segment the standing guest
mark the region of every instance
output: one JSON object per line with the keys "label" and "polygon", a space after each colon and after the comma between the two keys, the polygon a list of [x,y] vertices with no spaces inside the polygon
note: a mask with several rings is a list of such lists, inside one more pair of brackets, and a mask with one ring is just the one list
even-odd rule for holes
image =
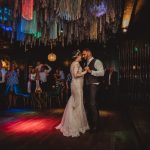
{"label": "standing guest", "polygon": [[48,74],[49,74],[52,69],[48,64],[43,64],[39,61],[38,61],[35,68],[38,72],[40,72],[43,66],[44,71]]}
{"label": "standing guest", "polygon": [[3,101],[4,99],[5,83],[5,81],[7,70],[6,72],[5,68],[3,68],[1,60],[0,61],[0,106]]}
{"label": "standing guest", "polygon": [[[45,64],[41,66],[41,69],[39,73],[41,87],[43,92],[44,90],[46,92],[48,87],[47,78],[49,74],[50,70],[51,72],[51,67],[49,65]],[[46,69],[47,66],[48,69]]]}
{"label": "standing guest", "polygon": [[60,81],[61,91],[61,99],[63,102],[64,98],[65,86],[65,75],[63,70],[62,69],[61,67],[59,70],[60,77]]}
{"label": "standing guest", "polygon": [[55,79],[60,80],[60,72],[59,68],[56,68],[56,69],[54,73],[54,78],[57,78]]}
{"label": "standing guest", "polygon": [[7,71],[6,71],[4,67],[3,69],[2,63],[0,60],[0,87],[1,95],[3,93],[4,95],[4,91],[5,87],[4,89],[5,85],[5,80]]}
{"label": "standing guest", "polygon": [[11,64],[10,69],[7,73],[6,76],[7,80],[6,87],[6,94],[8,94],[8,100],[9,100],[8,104],[8,108],[12,107],[16,107],[16,101],[17,97],[15,93],[15,89],[14,87],[19,84],[18,75],[18,74],[16,70],[15,64]]}
{"label": "standing guest", "polygon": [[65,75],[63,70],[61,68],[59,71],[60,75],[60,79],[61,81],[65,81]]}
{"label": "standing guest", "polygon": [[72,81],[71,73],[69,72],[66,77],[66,97],[69,98],[71,94],[71,79]]}
{"label": "standing guest", "polygon": [[39,60],[36,64],[36,65],[35,69],[40,72],[41,70],[41,68],[43,65]]}
{"label": "standing guest", "polygon": [[33,94],[35,92],[36,84],[36,72],[35,68],[32,68],[30,73],[29,74],[30,90],[32,90],[29,92],[28,90],[29,94],[31,92]]}
{"label": "standing guest", "polygon": [[111,65],[106,71],[104,77],[105,86],[107,98],[113,102],[115,102],[117,99],[118,80],[118,74],[116,70],[115,72],[115,69],[113,65]]}

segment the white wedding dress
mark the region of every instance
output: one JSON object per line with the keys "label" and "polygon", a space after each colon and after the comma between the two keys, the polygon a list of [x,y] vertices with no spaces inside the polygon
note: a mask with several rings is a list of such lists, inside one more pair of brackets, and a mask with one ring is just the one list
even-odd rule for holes
{"label": "white wedding dress", "polygon": [[60,129],[60,130],[63,134],[65,136],[77,137],[80,136],[80,133],[85,133],[85,131],[89,129],[89,125],[88,124],[86,115],[83,103],[83,75],[84,77],[82,70],[81,66],[80,66],[79,62],[74,61],[71,65],[70,71],[72,76],[71,89],[71,95],[69,99],[65,109],[64,112],[61,122],[56,128],[56,129]]}

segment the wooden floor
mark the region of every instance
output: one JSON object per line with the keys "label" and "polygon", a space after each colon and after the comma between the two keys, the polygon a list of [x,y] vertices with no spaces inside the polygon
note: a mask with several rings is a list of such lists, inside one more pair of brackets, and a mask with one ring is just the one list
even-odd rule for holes
{"label": "wooden floor", "polygon": [[53,109],[40,112],[27,109],[17,109],[13,109],[5,110],[0,113],[0,149],[2,146],[2,150],[49,150],[80,150],[78,149],[87,150],[140,150],[140,146],[134,130],[128,118],[125,114],[120,111],[105,108],[99,111],[101,120],[101,124],[100,129],[97,133],[86,133],[77,138],[65,137],[54,127],[60,122],[63,111],[63,109]]}

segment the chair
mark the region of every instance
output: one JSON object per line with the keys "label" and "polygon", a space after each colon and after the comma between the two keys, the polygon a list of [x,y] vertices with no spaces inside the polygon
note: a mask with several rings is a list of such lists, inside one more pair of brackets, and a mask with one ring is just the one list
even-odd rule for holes
{"label": "chair", "polygon": [[15,95],[23,97],[24,105],[25,106],[27,100],[28,103],[30,96],[30,94],[25,92],[22,92],[18,85],[13,85],[13,87]]}
{"label": "chair", "polygon": [[58,87],[53,88],[49,91],[48,91],[47,95],[50,106],[51,108],[52,104],[52,100],[55,99],[56,99],[59,104],[59,108],[61,105],[61,97],[60,99],[61,95],[61,87],[58,86]]}

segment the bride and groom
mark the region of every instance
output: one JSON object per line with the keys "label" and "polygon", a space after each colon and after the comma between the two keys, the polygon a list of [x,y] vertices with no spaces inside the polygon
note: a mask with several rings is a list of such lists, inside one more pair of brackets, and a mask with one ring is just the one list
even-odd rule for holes
{"label": "bride and groom", "polygon": [[[64,136],[67,136],[76,137],[80,136],[80,133],[84,133],[88,130],[92,131],[93,132],[97,131],[98,127],[99,114],[98,111],[96,99],[96,93],[97,93],[100,82],[100,76],[104,76],[104,71],[102,62],[99,60],[94,58],[90,49],[86,48],[87,49],[84,49],[82,53],[78,50],[74,52],[73,57],[73,61],[71,65],[70,70],[72,76],[71,89],[71,95],[66,106],[61,122],[56,128],[56,129],[60,129]],[[86,65],[83,70],[81,66],[80,65],[80,61],[82,60],[82,56],[86,61]],[[83,96],[85,101],[84,103],[83,101]]]}

